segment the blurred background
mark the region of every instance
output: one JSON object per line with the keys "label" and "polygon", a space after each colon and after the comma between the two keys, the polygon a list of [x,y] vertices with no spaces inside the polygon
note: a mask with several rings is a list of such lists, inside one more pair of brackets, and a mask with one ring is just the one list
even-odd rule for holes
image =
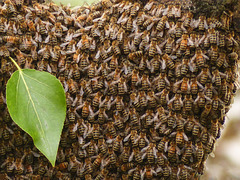
{"label": "blurred background", "polygon": [[[240,180],[240,89],[234,99],[234,102],[230,110],[227,115],[226,122],[223,128],[221,137],[220,138],[215,145],[215,149],[214,153],[210,155],[206,163],[205,174],[201,178],[201,180]],[[76,0],[54,0],[55,3],[59,4],[61,3],[67,5],[71,5],[71,7],[85,5],[90,5],[98,0],[90,0],[86,1]]]}

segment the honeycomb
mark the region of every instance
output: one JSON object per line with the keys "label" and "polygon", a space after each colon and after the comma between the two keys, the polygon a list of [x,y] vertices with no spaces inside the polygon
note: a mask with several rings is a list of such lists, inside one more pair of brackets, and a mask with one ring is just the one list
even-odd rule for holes
{"label": "honeycomb", "polygon": [[[84,6],[72,8],[62,5],[40,3],[33,1],[29,2],[6,0],[0,7],[0,95],[0,173],[2,179],[83,179],[87,180],[116,179],[197,179],[203,174],[205,161],[212,152],[216,141],[219,137],[235,93],[237,88],[238,39],[234,13],[229,10],[224,10],[219,13],[205,14],[202,8],[189,1],[155,1],[103,0],[90,6]],[[9,58],[15,59],[22,68],[29,68],[48,72],[57,77],[64,87],[67,103],[67,113],[61,138],[55,167],[53,167],[34,145],[30,136],[22,131],[12,120],[7,109],[5,101],[5,92],[7,80],[16,69]]]}

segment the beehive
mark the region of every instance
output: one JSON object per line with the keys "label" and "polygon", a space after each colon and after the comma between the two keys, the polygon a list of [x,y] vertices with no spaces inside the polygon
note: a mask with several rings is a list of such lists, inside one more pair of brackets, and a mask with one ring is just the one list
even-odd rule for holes
{"label": "beehive", "polygon": [[[58,6],[52,3],[48,4],[33,3],[33,6],[25,6],[22,1],[14,1],[6,0],[1,7],[0,31],[1,35],[0,47],[1,65],[1,131],[0,160],[2,176],[17,179],[84,179],[191,179],[197,178],[203,173],[205,161],[214,148],[214,144],[220,136],[220,132],[236,89],[238,52],[238,39],[235,35],[234,16],[232,12],[224,9],[211,13],[205,14],[188,1],[181,2],[169,1],[120,1],[104,0],[91,6],[85,6],[72,9],[66,6]],[[57,77],[61,82],[66,92],[67,102],[67,114],[61,138],[56,167],[52,168],[48,161],[34,146],[30,137],[26,134],[11,120],[4,101],[6,83],[10,76],[16,69],[8,58],[10,56],[15,59],[22,68],[31,68],[49,72]]]}

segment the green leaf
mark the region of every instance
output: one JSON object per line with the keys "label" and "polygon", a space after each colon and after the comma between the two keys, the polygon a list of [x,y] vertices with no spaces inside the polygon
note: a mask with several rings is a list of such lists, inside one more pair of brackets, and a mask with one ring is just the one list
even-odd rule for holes
{"label": "green leaf", "polygon": [[19,70],[14,72],[9,80],[7,84],[6,93],[7,106],[10,114],[15,123],[19,126],[30,135],[33,139],[35,146],[46,156],[53,166],[55,165],[56,157],[61,134],[63,127],[66,114],[66,102],[64,90],[61,84],[58,79],[52,75],[46,72],[37,71],[32,69],[24,69],[22,70],[14,63],[18,68]]}

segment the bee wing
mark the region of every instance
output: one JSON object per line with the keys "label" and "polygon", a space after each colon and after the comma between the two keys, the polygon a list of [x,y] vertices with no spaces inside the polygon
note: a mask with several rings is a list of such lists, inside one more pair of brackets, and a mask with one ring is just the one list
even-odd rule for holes
{"label": "bee wing", "polygon": [[80,48],[83,46],[82,39],[77,43],[77,47]]}
{"label": "bee wing", "polygon": [[45,50],[46,48],[45,47],[41,49],[38,51],[38,54],[42,54]]}
{"label": "bee wing", "polygon": [[155,22],[152,22],[151,24],[147,26],[147,29],[148,31],[151,30],[151,29],[153,26]]}
{"label": "bee wing", "polygon": [[125,137],[123,141],[126,142],[128,141],[131,135],[130,133],[129,135]]}
{"label": "bee wing", "polygon": [[132,161],[134,156],[134,152],[133,151],[129,157],[129,162],[131,162]]}
{"label": "bee wing", "polygon": [[64,42],[66,43],[62,43],[60,46],[60,47],[64,47],[70,43],[68,42]]}
{"label": "bee wing", "polygon": [[204,28],[207,29],[208,29],[208,25],[206,20],[204,20]]}
{"label": "bee wing", "polygon": [[71,34],[67,34],[66,38],[65,36],[65,41],[71,41],[73,37],[73,36],[72,32]]}
{"label": "bee wing", "polygon": [[62,25],[61,26],[63,31],[67,31],[68,29],[68,28]]}

